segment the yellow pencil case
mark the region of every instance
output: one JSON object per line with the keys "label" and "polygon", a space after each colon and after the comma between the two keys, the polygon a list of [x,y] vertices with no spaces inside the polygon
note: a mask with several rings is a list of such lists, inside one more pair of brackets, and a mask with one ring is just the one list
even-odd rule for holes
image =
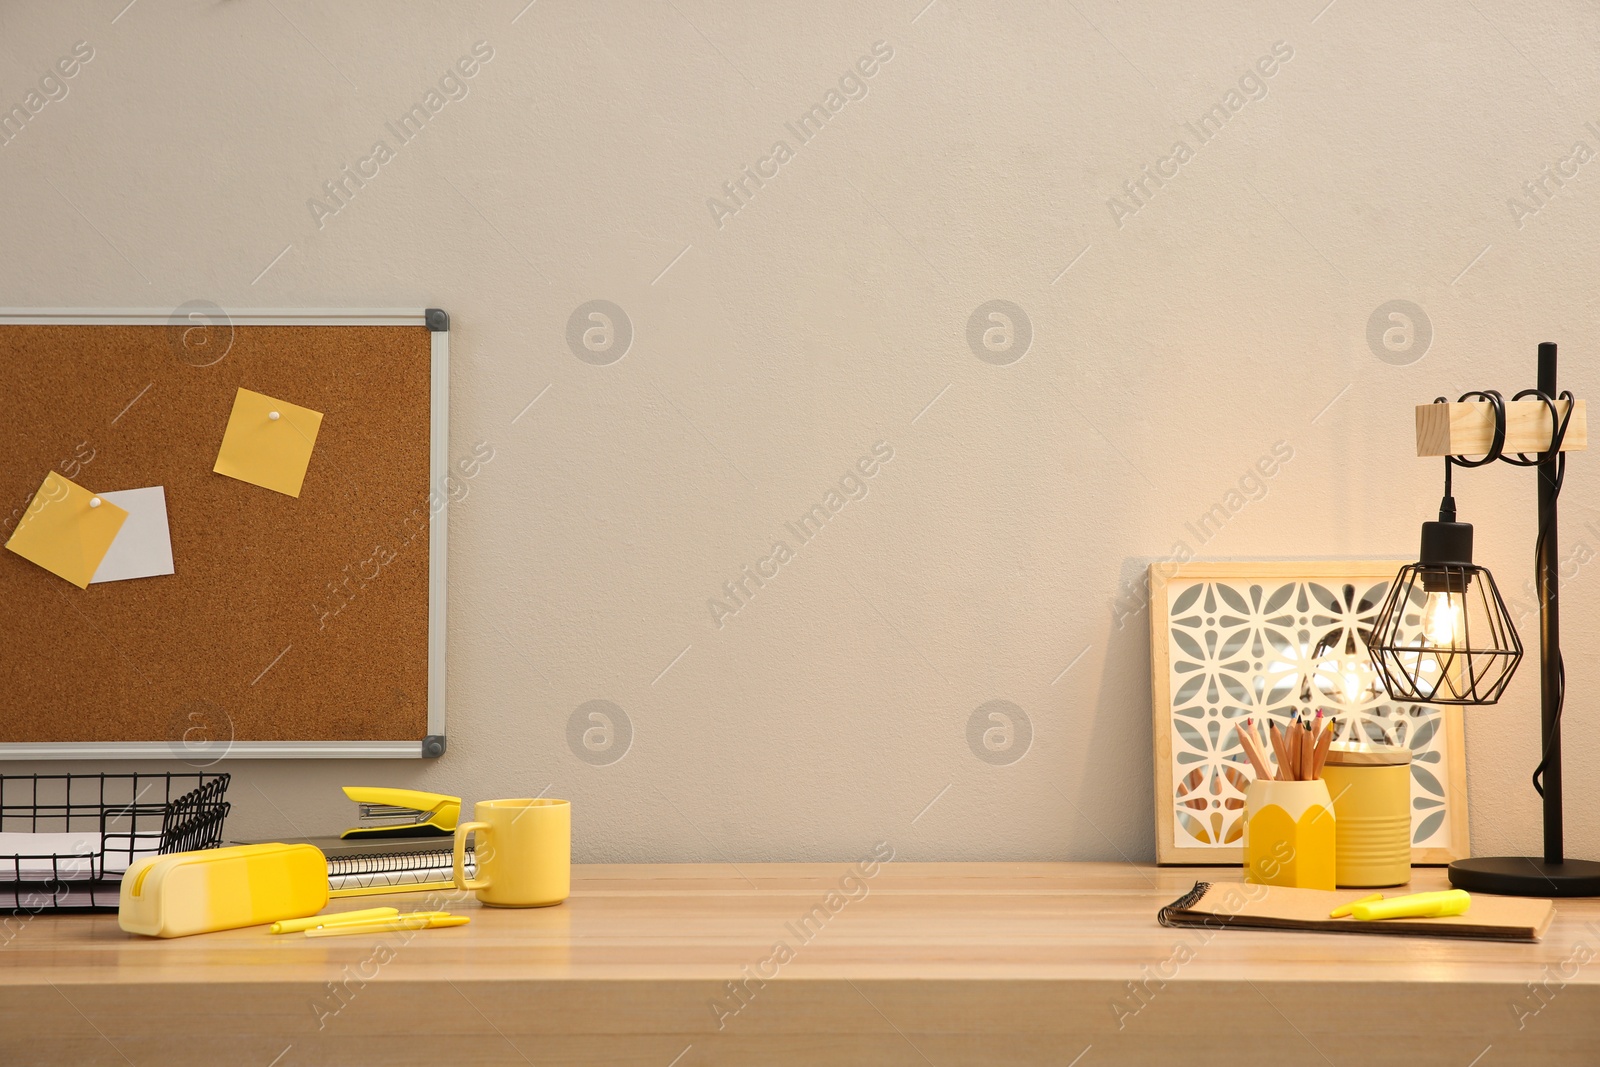
{"label": "yellow pencil case", "polygon": [[274,922],[313,915],[327,905],[329,886],[325,856],[319,849],[307,844],[254,844],[156,856],[135,861],[124,874],[119,896],[119,925],[127,932],[159,937],[176,937]]}

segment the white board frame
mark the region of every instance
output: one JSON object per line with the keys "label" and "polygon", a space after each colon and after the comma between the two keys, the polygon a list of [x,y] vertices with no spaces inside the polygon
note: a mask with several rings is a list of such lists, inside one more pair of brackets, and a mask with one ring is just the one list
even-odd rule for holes
{"label": "white board frame", "polygon": [[[225,759],[324,758],[430,758],[444,755],[446,732],[446,619],[447,521],[429,521],[429,626],[427,735],[422,739],[383,741],[232,741],[200,744],[166,741],[0,743],[0,760],[160,759],[209,764]],[[218,309],[232,325],[325,326],[423,326],[431,329],[430,430],[430,492],[443,492],[449,469],[448,446],[449,317],[437,309]],[[115,325],[166,326],[174,322],[175,309],[0,308],[0,325]],[[443,321],[443,329],[430,326],[430,315]]]}

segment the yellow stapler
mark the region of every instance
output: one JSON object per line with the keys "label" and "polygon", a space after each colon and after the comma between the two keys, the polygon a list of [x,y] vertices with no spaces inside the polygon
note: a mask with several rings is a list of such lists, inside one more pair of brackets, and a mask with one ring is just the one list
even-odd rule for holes
{"label": "yellow stapler", "polygon": [[343,787],[343,793],[359,805],[360,825],[344,831],[340,836],[345,839],[448,837],[453,835],[460,812],[461,798],[415,790],[378,787]]}

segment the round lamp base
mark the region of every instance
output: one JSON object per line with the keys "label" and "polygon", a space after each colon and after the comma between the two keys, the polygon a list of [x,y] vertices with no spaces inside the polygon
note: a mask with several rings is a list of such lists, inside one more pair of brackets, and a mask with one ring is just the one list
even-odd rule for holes
{"label": "round lamp base", "polygon": [[1525,857],[1475,858],[1452,862],[1447,871],[1452,887],[1469,891],[1503,895],[1535,897],[1600,897],[1600,862],[1567,859],[1564,863],[1550,864],[1539,858]]}

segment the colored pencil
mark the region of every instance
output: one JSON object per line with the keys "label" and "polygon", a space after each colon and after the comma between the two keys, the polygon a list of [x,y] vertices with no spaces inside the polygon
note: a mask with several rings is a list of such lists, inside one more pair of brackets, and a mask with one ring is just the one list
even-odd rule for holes
{"label": "colored pencil", "polygon": [[1288,768],[1290,767],[1286,741],[1276,722],[1269,722],[1269,728],[1270,742],[1277,761],[1277,780],[1285,781],[1289,779]]}
{"label": "colored pencil", "polygon": [[1315,749],[1313,772],[1313,776],[1320,779],[1328,756],[1333,735],[1333,729],[1325,727]]}
{"label": "colored pencil", "polygon": [[1271,772],[1256,745],[1254,732],[1252,728],[1253,720],[1246,720],[1246,723],[1237,726],[1241,746],[1250,762],[1257,778],[1263,780],[1271,778]]}

